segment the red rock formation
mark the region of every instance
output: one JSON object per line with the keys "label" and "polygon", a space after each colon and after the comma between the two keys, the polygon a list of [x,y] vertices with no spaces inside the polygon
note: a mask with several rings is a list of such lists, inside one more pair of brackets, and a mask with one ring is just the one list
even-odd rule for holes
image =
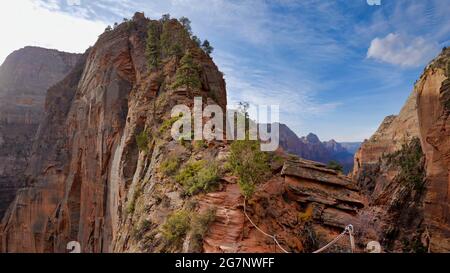
{"label": "red rock formation", "polygon": [[[7,252],[64,252],[68,241],[80,241],[83,252],[111,251],[112,241],[118,236],[117,229],[120,223],[127,219],[124,215],[127,198],[132,194],[136,181],[144,178],[139,176],[148,167],[148,163],[155,165],[155,161],[139,152],[135,138],[145,127],[159,126],[170,113],[172,105],[192,100],[184,95],[180,97],[169,88],[178,64],[176,56],[167,56],[161,70],[148,71],[145,54],[148,20],[141,14],[136,14],[131,22],[119,25],[115,30],[104,33],[67,78],[49,90],[46,105],[46,115],[39,131],[27,173],[31,186],[21,190],[3,219],[1,231],[1,250]],[[176,41],[169,41],[168,47],[179,41],[181,49],[191,49],[196,62],[200,65],[202,86],[200,95],[215,97],[219,105],[226,106],[225,84],[222,75],[209,57],[199,49],[193,41],[186,37],[184,28],[174,19],[164,24],[163,32],[178,37]]]}
{"label": "red rock formation", "polygon": [[[387,117],[373,137],[364,143],[355,157],[355,165],[353,177],[369,196],[371,203],[362,213],[361,218],[365,223],[368,238],[380,240],[387,251],[419,251],[448,252],[450,247],[449,216],[449,149],[449,94],[448,65],[450,57],[450,50],[446,49],[425,69],[424,73],[416,84],[413,92],[399,115]],[[415,138],[420,138],[420,143],[416,143]]]}
{"label": "red rock formation", "polygon": [[0,220],[7,207],[14,198],[16,190],[25,185],[22,176],[27,164],[27,158],[31,150],[32,142],[43,116],[45,96],[48,88],[62,79],[74,66],[80,55],[61,52],[53,50],[35,47],[26,47],[10,54],[0,68]]}
{"label": "red rock formation", "polygon": [[425,221],[431,237],[431,243],[430,247],[432,251],[441,252],[450,252],[450,246],[450,135],[450,49],[442,51],[442,54],[429,65],[416,86],[418,94],[418,111],[420,130],[422,145],[426,158],[427,192],[425,200]]}
{"label": "red rock formation", "polygon": [[[355,189],[352,181],[319,163],[298,159],[290,159],[285,162],[282,171],[261,185],[253,198],[248,201],[247,208],[247,214],[258,227],[267,233],[275,236],[285,250],[292,252],[311,252],[333,240],[349,224],[358,225],[357,211],[364,206],[364,199]],[[217,216],[204,239],[204,252],[225,252],[229,253],[242,252],[275,252],[284,253],[273,240],[260,232],[245,216],[243,210],[244,200],[237,185],[233,183],[227,185],[223,191],[208,194],[200,199],[200,210],[204,210],[208,207],[217,207]],[[350,252],[350,247],[347,241],[341,241],[329,251],[338,252]]]}

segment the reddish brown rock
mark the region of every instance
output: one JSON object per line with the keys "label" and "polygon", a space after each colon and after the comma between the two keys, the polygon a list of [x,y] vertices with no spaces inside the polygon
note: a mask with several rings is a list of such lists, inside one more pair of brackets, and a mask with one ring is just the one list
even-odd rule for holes
{"label": "reddish brown rock", "polygon": [[430,247],[431,251],[442,252],[450,252],[450,201],[449,197],[450,191],[450,77],[449,73],[450,53],[450,49],[442,51],[442,54],[429,65],[416,86],[418,94],[418,109],[419,121],[422,145],[426,158],[427,192],[425,200],[425,221],[431,237],[431,243]]}
{"label": "reddish brown rock", "polygon": [[48,88],[62,79],[74,66],[80,55],[61,52],[53,50],[35,47],[26,47],[10,54],[0,68],[0,220],[7,207],[13,200],[17,189],[24,186],[23,173],[26,167],[33,140],[39,125],[43,117],[45,96]]}

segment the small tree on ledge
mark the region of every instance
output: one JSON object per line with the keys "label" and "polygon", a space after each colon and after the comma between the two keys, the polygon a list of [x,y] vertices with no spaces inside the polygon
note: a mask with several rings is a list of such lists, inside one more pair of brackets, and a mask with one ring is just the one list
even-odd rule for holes
{"label": "small tree on ledge", "polygon": [[188,49],[185,54],[180,61],[180,65],[176,72],[175,78],[175,82],[170,86],[174,89],[182,87],[186,88],[189,93],[193,90],[201,88],[201,82],[199,72],[199,68],[197,64],[195,64],[193,57],[190,51]]}
{"label": "small tree on ledge", "polygon": [[202,45],[202,48],[204,52],[208,55],[209,55],[213,52],[214,48],[211,46],[209,41],[207,40],[205,40]]}

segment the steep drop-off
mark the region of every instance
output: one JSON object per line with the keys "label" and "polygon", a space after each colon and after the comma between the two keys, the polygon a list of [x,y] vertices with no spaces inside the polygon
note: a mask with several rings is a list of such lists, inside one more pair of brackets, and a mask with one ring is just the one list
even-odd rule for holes
{"label": "steep drop-off", "polygon": [[353,178],[368,196],[370,203],[363,211],[361,218],[367,227],[369,238],[379,240],[387,251],[408,252],[448,252],[450,247],[449,218],[449,172],[450,168],[449,153],[449,95],[449,74],[450,49],[444,49],[442,53],[428,65],[399,115],[387,117],[372,138],[364,143],[356,155]]}
{"label": "steep drop-off", "polygon": [[43,117],[45,96],[48,88],[62,79],[74,66],[80,55],[35,47],[26,47],[10,54],[0,68],[0,220],[8,205],[14,198],[17,189],[24,186],[24,180],[22,176],[27,164],[27,159],[30,153],[33,138]]}

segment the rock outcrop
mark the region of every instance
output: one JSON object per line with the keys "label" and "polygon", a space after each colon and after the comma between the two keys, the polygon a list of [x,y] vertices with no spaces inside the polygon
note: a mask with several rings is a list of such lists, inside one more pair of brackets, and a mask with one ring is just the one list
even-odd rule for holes
{"label": "rock outcrop", "polygon": [[62,79],[74,66],[80,55],[35,47],[26,47],[10,54],[0,68],[0,220],[7,207],[14,198],[16,190],[24,186],[24,181],[21,177],[26,167],[33,140],[40,122],[43,118],[45,97],[48,88]]}
{"label": "rock outcrop", "polygon": [[[365,198],[359,194],[351,180],[335,171],[328,169],[322,164],[297,158],[287,158],[284,163],[281,172],[277,173],[260,186],[252,199],[248,201],[246,208],[247,215],[258,228],[269,234],[274,235],[285,250],[289,252],[300,252],[309,253],[327,244],[343,231],[348,224],[358,225],[358,211],[365,206]],[[226,253],[245,252],[270,253],[283,252],[272,239],[261,233],[246,217],[243,210],[244,200],[237,185],[232,182],[226,185],[223,191],[208,194],[200,199],[200,208],[214,206],[217,210],[216,220],[212,223],[204,239],[204,252]],[[347,240],[343,240],[327,251],[336,252],[350,252],[350,247]]]}

